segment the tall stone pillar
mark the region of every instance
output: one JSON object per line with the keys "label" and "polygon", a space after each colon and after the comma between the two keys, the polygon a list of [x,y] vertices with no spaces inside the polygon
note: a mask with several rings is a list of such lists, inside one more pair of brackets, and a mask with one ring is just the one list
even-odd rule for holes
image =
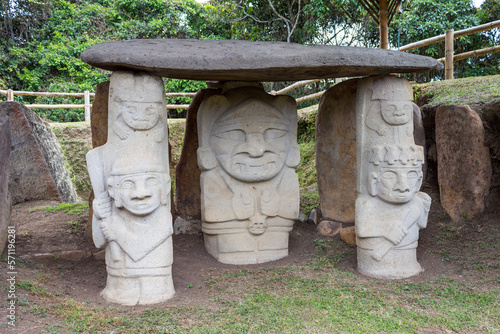
{"label": "tall stone pillar", "polygon": [[8,230],[10,223],[12,205],[11,196],[9,190],[9,170],[11,147],[11,138],[9,117],[4,115],[5,116],[0,116],[0,254],[2,254],[7,244]]}
{"label": "tall stone pillar", "polygon": [[419,191],[423,180],[422,166],[424,162],[424,154],[423,147],[415,145],[413,130],[412,86],[404,79],[392,76],[367,78],[359,81],[357,90],[356,113],[357,151],[357,189],[358,195],[356,203],[355,221],[357,240],[358,270],[363,274],[374,277],[397,279],[417,275],[422,269],[416,258],[416,251],[420,229],[426,227],[431,200],[428,195]]}
{"label": "tall stone pillar", "polygon": [[112,74],[109,91],[108,137],[106,144],[90,151],[87,155],[87,163],[94,193],[92,234],[96,247],[106,247],[107,284],[101,295],[108,301],[126,305],[149,304],[161,302],[173,297],[174,292],[171,269],[173,259],[172,236],[172,219],[171,214],[167,119],[165,96],[162,78],[144,73],[117,71]]}
{"label": "tall stone pillar", "polygon": [[202,102],[198,115],[198,130],[199,138],[198,163],[201,170],[201,212],[205,246],[208,252],[220,262],[232,264],[247,264],[273,261],[288,255],[288,238],[299,209],[299,193],[298,178],[295,170],[300,160],[300,153],[297,144],[297,121],[295,100],[288,96],[272,96],[266,93],[259,84],[229,82],[223,87],[222,94],[212,96]]}

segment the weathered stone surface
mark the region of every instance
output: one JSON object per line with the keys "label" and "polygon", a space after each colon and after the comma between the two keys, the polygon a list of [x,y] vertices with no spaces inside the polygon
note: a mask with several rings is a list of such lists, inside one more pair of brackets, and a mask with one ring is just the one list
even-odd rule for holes
{"label": "weathered stone surface", "polygon": [[91,120],[92,142],[93,149],[94,148],[104,145],[107,141],[108,133],[108,115],[109,93],[109,89],[110,83],[111,82],[108,81],[97,84],[95,95],[92,106]]}
{"label": "weathered stone surface", "polygon": [[108,301],[126,305],[149,304],[158,303],[172,298],[175,293],[171,273],[173,258],[172,236],[173,232],[170,210],[170,189],[167,116],[164,86],[162,78],[145,73],[129,72],[114,72],[111,77],[109,92],[108,138],[106,144],[90,151],[87,155],[87,164],[95,196],[93,203],[93,239],[97,248],[106,246],[105,256],[108,276],[106,286],[101,295]]}
{"label": "weathered stone surface", "polygon": [[[92,147],[95,148],[103,145],[107,142],[108,130],[108,114],[109,88],[110,82],[106,81],[98,84],[96,88],[95,96],[93,101],[91,113],[91,121]],[[85,236],[88,238],[92,238],[92,228],[93,210],[92,205],[94,198],[94,193],[92,189],[89,196],[89,218],[85,230]]]}
{"label": "weathered stone surface", "polygon": [[200,181],[201,172],[197,163],[197,152],[199,145],[198,140],[197,117],[200,104],[206,99],[221,92],[219,89],[203,89],[198,92],[191,103],[186,115],[186,127],[181,155],[176,167],[176,214],[182,216],[191,216],[198,220],[201,216],[201,201],[200,196],[201,192]]}
{"label": "weathered stone surface", "polygon": [[344,227],[340,232],[340,237],[342,241],[350,245],[356,245],[356,239],[355,226]]}
{"label": "weathered stone surface", "polygon": [[337,222],[328,220],[322,220],[317,226],[317,228],[318,232],[322,235],[329,236],[333,236],[339,233],[342,229],[342,223]]}
{"label": "weathered stone surface", "polygon": [[8,232],[8,226],[10,225],[11,209],[11,198],[8,186],[9,186],[9,168],[11,148],[10,121],[7,116],[0,116],[0,254],[2,254],[7,244]]}
{"label": "weathered stone surface", "polygon": [[484,142],[484,128],[479,115],[468,106],[441,106],[436,113],[436,141],[438,165],[438,176],[441,204],[455,222],[465,218],[472,218],[483,212],[485,198],[488,194],[490,185],[492,172],[489,151]]}
{"label": "weathered stone surface", "polygon": [[[356,181],[356,124],[355,120],[356,94],[358,79],[351,79],[336,85],[325,92],[320,102],[317,119],[316,132],[316,166],[322,215],[326,219],[347,223],[354,223],[355,203],[357,195],[355,187]],[[425,147],[425,136],[420,109],[413,103],[414,133],[415,144]],[[426,165],[424,165],[424,178],[425,176]]]}
{"label": "weathered stone surface", "polygon": [[358,84],[356,108],[357,152],[357,193],[355,219],[358,271],[365,275],[380,278],[398,279],[417,275],[422,269],[416,258],[419,230],[426,227],[431,198],[426,194],[418,191],[423,181],[422,166],[424,162],[424,148],[415,144],[413,133],[413,97],[411,85],[404,79],[392,76],[361,79]]}
{"label": "weathered stone surface", "polygon": [[323,45],[315,46],[306,46],[292,43],[276,42],[255,42],[235,40],[206,40],[145,39],[109,42],[94,45],[83,52],[80,59],[91,65],[108,70],[140,70],[171,78],[200,80],[239,81],[293,81],[317,78],[349,77],[395,73],[422,72],[444,68],[441,63],[431,58],[395,51],[367,48]]}
{"label": "weathered stone surface", "polygon": [[321,211],[323,218],[346,223],[353,223],[355,214],[356,188],[356,95],[358,79],[352,79],[336,85],[325,92],[320,101],[318,112],[316,130],[316,165]]}
{"label": "weathered stone surface", "polygon": [[427,162],[426,137],[423,120],[421,111],[417,104],[413,103],[413,127],[414,125],[413,133],[415,144],[424,148],[424,164],[422,167],[423,176],[423,180],[427,179],[426,178],[427,170]]}
{"label": "weathered stone surface", "polygon": [[13,204],[25,201],[44,199],[60,199],[66,202],[77,202],[78,198],[67,169],[61,149],[54,134],[49,126],[36,114],[17,102],[0,102],[0,115],[8,115],[10,120],[12,144],[10,168],[9,187],[12,197]]}
{"label": "weathered stone surface", "polygon": [[215,95],[203,101],[198,114],[198,131],[199,135],[198,164],[201,170],[201,202],[204,239],[206,250],[220,262],[232,264],[246,264],[267,262],[288,256],[288,236],[299,213],[299,191],[298,178],[295,170],[300,161],[300,152],[297,143],[297,125],[296,104],[293,98],[286,96],[272,96],[266,93],[258,83],[233,83],[224,87],[221,95]]}

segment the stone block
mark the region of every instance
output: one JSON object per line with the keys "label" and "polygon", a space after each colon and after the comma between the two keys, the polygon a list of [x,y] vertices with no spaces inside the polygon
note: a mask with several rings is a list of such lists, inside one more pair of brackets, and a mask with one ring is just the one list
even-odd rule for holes
{"label": "stone block", "polygon": [[225,85],[220,95],[215,95],[203,101],[198,114],[198,132],[199,136],[198,163],[201,170],[201,204],[202,226],[206,250],[220,262],[232,264],[246,264],[268,262],[288,255],[288,238],[294,222],[299,216],[299,191],[298,178],[295,170],[300,161],[300,153],[297,143],[297,125],[296,104],[293,98],[286,96],[271,96],[264,91],[259,83],[237,83],[233,82]]}
{"label": "stone block", "polygon": [[356,95],[358,79],[352,79],[336,85],[325,92],[320,101],[317,119],[316,132],[316,165],[321,211],[323,218],[345,223],[353,223],[355,214],[356,188],[356,105]]}
{"label": "stone block", "polygon": [[12,197],[13,204],[26,201],[43,199],[50,200],[59,199],[65,202],[75,202],[79,200],[73,185],[59,144],[56,137],[49,126],[36,114],[17,102],[0,102],[0,114],[9,116],[12,144],[11,149],[9,187]]}
{"label": "stone block", "polygon": [[11,219],[11,198],[9,190],[9,168],[11,148],[11,141],[9,117],[5,116],[0,116],[0,254],[2,254],[7,244],[8,234],[8,228],[10,225]]}
{"label": "stone block", "polygon": [[485,207],[485,199],[489,192],[492,174],[491,161],[489,150],[484,141],[484,131],[483,124],[478,114],[467,106],[454,105],[439,107],[436,113],[436,141],[438,165],[438,176],[441,204],[454,221],[472,218],[482,213]]}
{"label": "stone block", "polygon": [[101,295],[105,300],[124,305],[135,305],[159,303],[172,298],[175,293],[171,274],[173,260],[171,203],[170,196],[171,185],[169,171],[168,136],[166,104],[162,78],[145,73],[119,71],[112,74],[109,88],[108,137],[105,144],[95,148],[87,154],[87,164],[95,196],[93,203],[92,234],[96,247],[106,247],[105,258],[108,276],[106,286]]}

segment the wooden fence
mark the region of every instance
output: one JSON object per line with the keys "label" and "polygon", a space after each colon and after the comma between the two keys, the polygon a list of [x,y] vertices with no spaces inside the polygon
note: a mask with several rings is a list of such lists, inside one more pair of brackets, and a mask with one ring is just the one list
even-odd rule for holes
{"label": "wooden fence", "polygon": [[462,53],[463,54],[454,55],[454,38],[460,37],[500,27],[500,20],[496,20],[485,24],[455,32],[454,29],[450,29],[444,34],[417,42],[409,44],[399,48],[400,51],[408,51],[417,48],[440,42],[445,41],[445,57],[437,59],[441,62],[445,64],[445,80],[453,79],[453,63],[457,61],[469,58],[493,53],[500,52],[500,46],[495,46],[483,49]]}

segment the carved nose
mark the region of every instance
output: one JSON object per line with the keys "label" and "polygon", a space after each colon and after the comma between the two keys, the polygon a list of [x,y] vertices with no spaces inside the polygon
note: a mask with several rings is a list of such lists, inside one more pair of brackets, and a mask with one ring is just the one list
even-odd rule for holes
{"label": "carved nose", "polygon": [[250,157],[254,158],[259,157],[263,155],[265,151],[265,143],[262,135],[260,134],[248,134],[247,137],[247,149],[250,156]]}
{"label": "carved nose", "polygon": [[136,186],[135,191],[132,196],[133,199],[143,199],[149,197],[151,197],[151,191],[147,188],[145,184],[138,183]]}
{"label": "carved nose", "polygon": [[409,184],[407,179],[404,177],[398,176],[397,181],[397,182],[394,187],[394,190],[401,192],[409,192],[410,190]]}

